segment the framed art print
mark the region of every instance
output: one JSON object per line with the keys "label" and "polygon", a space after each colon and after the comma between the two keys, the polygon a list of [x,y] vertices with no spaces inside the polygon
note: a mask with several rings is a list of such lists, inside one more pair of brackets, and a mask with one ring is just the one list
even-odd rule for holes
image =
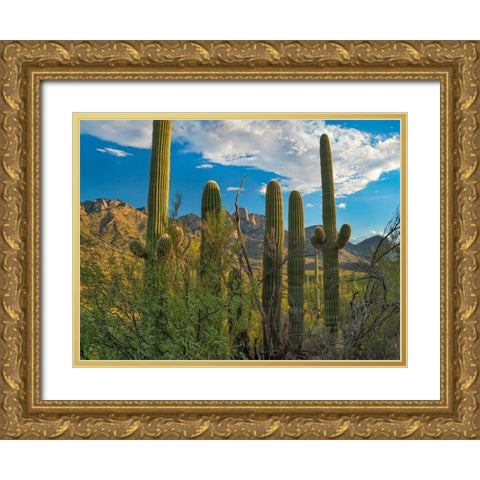
{"label": "framed art print", "polygon": [[2,339],[2,437],[27,438],[478,438],[478,401],[477,222],[478,132],[478,42],[67,42],[3,42],[2,47],[2,169]]}

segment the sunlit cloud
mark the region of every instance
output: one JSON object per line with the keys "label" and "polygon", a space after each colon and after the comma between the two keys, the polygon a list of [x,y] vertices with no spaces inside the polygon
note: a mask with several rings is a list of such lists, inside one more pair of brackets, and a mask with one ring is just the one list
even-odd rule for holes
{"label": "sunlit cloud", "polygon": [[80,120],[80,130],[81,134],[88,134],[109,142],[113,142],[121,146],[147,149],[151,148],[152,132],[152,120]]}
{"label": "sunlit cloud", "polygon": [[[305,195],[321,190],[319,151],[319,137],[325,133],[330,137],[336,197],[341,198],[362,190],[386,173],[400,168],[400,139],[398,135],[384,136],[375,136],[357,129],[325,124],[324,120],[284,120],[238,119],[234,120],[174,120],[172,124],[172,141],[177,143],[183,153],[195,153],[200,155],[205,162],[195,168],[211,168],[216,165],[250,167],[270,172],[273,178],[282,177],[281,185],[284,191],[298,190]],[[81,132],[124,146],[148,149],[151,145],[152,120],[81,120]],[[258,191],[265,193],[266,185],[262,185]]]}
{"label": "sunlit cloud", "polygon": [[260,194],[265,195],[266,193],[267,184],[263,183],[262,183],[259,188],[258,191]]}
{"label": "sunlit cloud", "polygon": [[342,203],[344,202],[341,203],[336,206],[341,209],[345,209],[347,208],[346,203]]}
{"label": "sunlit cloud", "polygon": [[[374,136],[353,128],[344,128],[337,125],[325,125],[324,120],[274,120],[240,119],[238,120],[182,120],[174,122],[172,129],[174,139],[181,144],[184,151],[200,154],[207,161],[221,165],[258,168],[284,178],[282,187],[285,191],[298,190],[304,195],[321,190],[319,151],[319,137],[324,133],[329,135],[331,145],[336,196],[343,197],[364,189],[368,184],[379,179],[382,174],[400,168],[400,140],[398,134],[387,137]],[[264,194],[265,186],[261,186],[260,192]]]}

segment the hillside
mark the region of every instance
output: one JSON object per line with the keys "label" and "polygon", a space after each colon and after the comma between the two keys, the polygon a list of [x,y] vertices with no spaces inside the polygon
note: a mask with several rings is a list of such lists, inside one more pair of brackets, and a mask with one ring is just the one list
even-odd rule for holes
{"label": "hillside", "polygon": [[[128,244],[133,239],[144,239],[146,230],[147,216],[147,208],[138,209],[122,201],[101,198],[93,201],[85,201],[80,205],[81,243],[81,249],[93,250],[96,254],[103,256],[108,253],[123,252],[128,252]],[[250,213],[243,207],[240,211],[240,222],[242,231],[245,235],[247,251],[252,260],[260,261],[262,257],[265,222],[265,215]],[[369,261],[381,237],[375,236],[356,244],[348,243],[345,249],[339,251],[339,257],[340,267],[346,270],[356,270],[359,262]],[[185,230],[194,233],[200,230],[201,220],[195,213],[190,213],[179,218]],[[307,269],[313,269],[314,250],[309,241],[315,226],[308,226],[306,230],[306,247]],[[285,245],[287,245],[287,234],[285,230]]]}

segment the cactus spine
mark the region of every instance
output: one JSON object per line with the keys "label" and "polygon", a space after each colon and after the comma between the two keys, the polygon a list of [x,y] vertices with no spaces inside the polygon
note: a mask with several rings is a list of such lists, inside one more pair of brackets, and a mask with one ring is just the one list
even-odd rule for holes
{"label": "cactus spine", "polygon": [[287,264],[288,286],[289,320],[289,341],[292,346],[300,349],[303,335],[304,307],[304,287],[305,265],[305,239],[304,218],[303,201],[301,195],[298,191],[292,191],[289,197],[288,224],[288,260]]}
{"label": "cactus spine", "polygon": [[284,241],[283,206],[282,194],[280,185],[275,179],[269,182],[266,190],[265,225],[263,259],[263,285],[262,300],[263,308],[269,320],[268,325],[264,325],[264,346],[267,359],[271,354],[273,350],[279,345],[280,341],[281,318],[280,313],[282,281],[282,268]]}
{"label": "cactus spine", "polygon": [[322,188],[323,226],[325,236],[322,250],[324,271],[324,314],[325,324],[328,330],[333,331],[338,327],[339,304],[339,281],[338,258],[338,250],[347,244],[350,236],[351,230],[350,225],[346,224],[341,227],[341,235],[337,237],[335,197],[334,192],[333,172],[330,145],[328,136],[323,134],[320,139],[320,157]]}

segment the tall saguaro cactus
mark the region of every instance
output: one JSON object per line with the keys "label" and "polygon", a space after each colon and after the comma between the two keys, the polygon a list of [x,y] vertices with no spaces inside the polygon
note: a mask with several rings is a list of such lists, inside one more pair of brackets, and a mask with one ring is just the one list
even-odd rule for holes
{"label": "tall saguaro cactus", "polygon": [[168,220],[169,186],[170,164],[171,128],[172,124],[171,120],[153,120],[153,128],[151,158],[149,188],[147,209],[148,207],[148,215],[146,237],[146,249],[148,255],[152,255],[155,251],[158,240],[166,231]]}
{"label": "tall saguaro cactus", "polygon": [[130,242],[130,249],[134,255],[145,259],[145,279],[148,285],[156,285],[158,274],[157,268],[158,261],[163,259],[161,254],[163,247],[159,249],[159,241],[163,246],[167,236],[166,231],[168,223],[170,160],[171,130],[172,124],[171,120],[154,120],[153,125],[149,185],[147,207],[148,211],[145,249],[137,239]]}
{"label": "tall saguaro cactus", "polygon": [[[214,237],[220,220],[221,212],[221,195],[219,186],[215,181],[211,180],[205,184],[203,191],[201,205],[201,217],[202,223],[200,252],[201,256],[201,267],[202,275],[205,274],[208,267],[213,268],[217,256],[220,253],[216,251],[214,243]],[[220,278],[212,278],[208,280],[216,282]]]}
{"label": "tall saguaro cactus", "polygon": [[305,238],[304,217],[303,202],[301,194],[295,190],[289,195],[288,226],[288,260],[287,264],[288,286],[289,320],[289,341],[291,345],[297,348],[301,347],[303,332],[304,310],[304,287],[305,265]]}
{"label": "tall saguaro cactus", "polygon": [[284,238],[283,203],[281,188],[280,184],[275,180],[269,182],[266,190],[265,225],[263,259],[263,285],[262,300],[263,308],[269,320],[268,325],[264,325],[264,347],[268,358],[272,352],[272,348],[274,349],[280,344],[281,315],[282,267],[283,258]]}
{"label": "tall saguaro cactus", "polygon": [[[146,243],[145,247],[137,240],[131,241],[129,245],[131,252],[135,255],[145,260],[144,281],[145,287],[144,294],[146,305],[151,312],[154,328],[154,336],[157,347],[162,344],[162,325],[165,317],[164,298],[168,287],[164,277],[165,273],[163,266],[170,256],[172,245],[171,237],[166,233],[168,222],[171,129],[171,120],[153,120],[153,126],[149,186],[147,206],[147,220]],[[150,302],[154,296],[156,303]]]}
{"label": "tall saguaro cactus", "polygon": [[[215,240],[221,218],[221,195],[219,186],[215,181],[211,180],[205,184],[202,195],[201,206],[201,232],[200,255],[200,274],[204,291],[216,297],[220,296],[221,288],[221,276],[220,253]],[[202,307],[199,312],[199,321],[197,327],[197,341],[200,341],[203,330],[202,321],[208,317],[208,312]]]}
{"label": "tall saguaro cactus", "polygon": [[324,133],[320,139],[320,157],[322,188],[322,199],[324,242],[322,250],[324,271],[324,315],[326,328],[332,331],[338,327],[339,303],[339,280],[338,257],[338,250],[345,247],[350,237],[351,232],[351,228],[349,224],[344,224],[341,229],[337,236],[335,197],[334,190],[333,171],[330,144],[328,136]]}
{"label": "tall saguaro cactus", "polygon": [[316,314],[318,320],[320,317],[320,304],[319,289],[320,285],[318,252],[322,249],[325,241],[325,233],[322,227],[316,227],[314,230],[314,234],[310,237],[310,241],[314,249],[315,284],[314,286],[315,306]]}

